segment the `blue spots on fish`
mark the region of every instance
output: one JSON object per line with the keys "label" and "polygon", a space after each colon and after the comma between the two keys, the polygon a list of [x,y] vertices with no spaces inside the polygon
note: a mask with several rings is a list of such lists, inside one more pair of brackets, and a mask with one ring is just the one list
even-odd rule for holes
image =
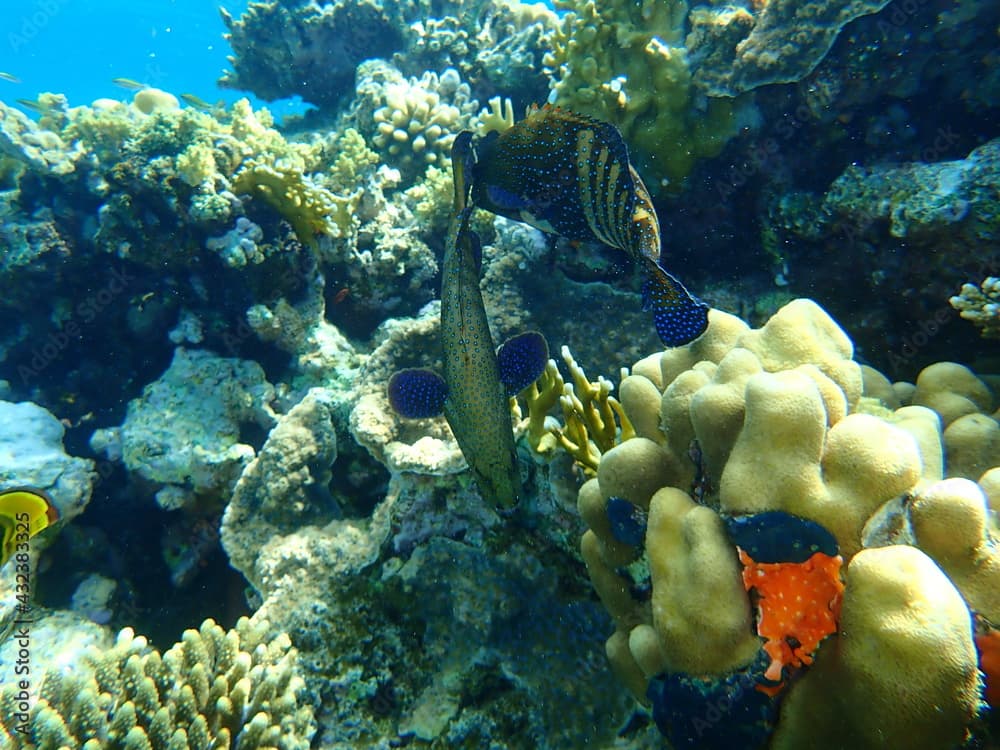
{"label": "blue spots on fish", "polygon": [[642,286],[643,309],[653,313],[655,328],[662,342],[667,346],[678,346],[688,343],[702,334],[707,327],[709,306],[691,295],[681,282],[658,266],[655,262],[647,260],[644,264],[647,268],[647,277]]}
{"label": "blue spots on fish", "polygon": [[770,658],[762,648],[756,659],[746,668],[724,677],[702,677],[679,673],[663,673],[650,680],[647,691],[656,725],[673,748],[696,750],[755,750],[764,747],[770,736],[777,718],[778,702],[755,687],[769,664]]}
{"label": "blue spots on fish", "polygon": [[647,524],[647,513],[641,508],[621,497],[613,496],[607,500],[606,511],[612,534],[617,541],[633,546],[640,546],[644,542]]}
{"label": "blue spots on fish", "polygon": [[401,416],[412,419],[431,418],[442,414],[448,390],[447,386],[443,378],[435,372],[424,369],[407,369],[395,373],[390,379],[387,388],[390,405]]}
{"label": "blue spots on fish", "polygon": [[833,557],[838,554],[838,545],[834,536],[825,528],[816,522],[781,511],[770,511],[759,514],[727,518],[725,522],[731,539],[735,545],[741,548],[757,563],[804,563],[817,552]]}
{"label": "blue spots on fish", "polygon": [[546,366],[549,356],[547,344],[541,333],[531,331],[514,336],[503,343],[497,351],[497,356],[501,380],[505,386],[508,396],[516,395],[533,383],[540,377]]}
{"label": "blue spots on fish", "polygon": [[518,211],[528,208],[532,208],[531,202],[524,197],[513,192],[509,191],[498,185],[491,185],[487,187],[487,193],[493,204],[505,211]]}
{"label": "blue spots on fish", "polygon": [[549,105],[530,111],[525,119],[502,132],[463,142],[461,150],[463,179],[468,179],[471,201],[486,210],[572,240],[601,243],[623,250],[641,265],[647,280],[644,297],[653,314],[657,332],[668,347],[687,343],[701,334],[707,325],[707,306],[690,295],[682,284],[657,266],[661,250],[660,226],[648,191],[629,160],[627,147],[621,133],[613,125]]}

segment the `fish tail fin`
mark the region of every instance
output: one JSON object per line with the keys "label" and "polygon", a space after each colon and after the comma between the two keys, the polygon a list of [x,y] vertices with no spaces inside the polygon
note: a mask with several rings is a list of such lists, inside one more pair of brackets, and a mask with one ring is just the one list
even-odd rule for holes
{"label": "fish tail fin", "polygon": [[647,258],[643,260],[646,277],[642,287],[643,309],[653,312],[656,330],[663,343],[669,347],[681,346],[694,340],[704,332],[708,324],[708,305],[690,294],[680,281],[662,269],[654,260]]}

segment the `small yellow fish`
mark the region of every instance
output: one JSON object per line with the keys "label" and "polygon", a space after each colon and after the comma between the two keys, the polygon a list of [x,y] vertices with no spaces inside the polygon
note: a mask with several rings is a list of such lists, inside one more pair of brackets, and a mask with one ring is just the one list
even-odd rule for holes
{"label": "small yellow fish", "polygon": [[19,78],[9,73],[0,71],[0,80],[2,80],[17,84],[23,82]]}
{"label": "small yellow fish", "polygon": [[0,532],[2,532],[2,548],[0,548],[0,565],[5,564],[16,552],[26,550],[28,540],[57,521],[59,517],[58,511],[47,493],[33,488],[21,487],[6,490],[0,493]]}
{"label": "small yellow fish", "polygon": [[148,85],[132,79],[123,77],[117,77],[112,79],[112,83],[115,85],[130,91],[137,91],[143,89],[148,88]]}
{"label": "small yellow fish", "polygon": [[211,111],[215,106],[202,99],[196,95],[189,93],[184,93],[179,96],[180,100],[192,108],[202,111]]}

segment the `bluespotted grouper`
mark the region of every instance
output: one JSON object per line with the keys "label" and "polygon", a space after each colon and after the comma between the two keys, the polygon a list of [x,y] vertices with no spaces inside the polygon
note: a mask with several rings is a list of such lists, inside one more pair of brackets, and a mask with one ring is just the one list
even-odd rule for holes
{"label": "bluespotted grouper", "polygon": [[394,373],[388,385],[388,398],[395,411],[406,418],[427,418],[444,414],[484,498],[498,506],[508,508],[516,504],[522,491],[513,432],[509,399],[535,381],[544,369],[549,355],[545,339],[538,332],[528,332],[512,338],[495,350],[480,289],[481,244],[478,236],[469,226],[472,207],[467,204],[468,188],[465,178],[467,143],[472,134],[462,134],[453,150],[456,212],[451,223],[442,266],[441,311],[441,338],[443,357],[443,376],[425,369],[409,369]]}
{"label": "bluespotted grouper", "polygon": [[462,142],[471,153],[464,156],[469,174],[472,201],[481,208],[571,240],[598,242],[623,250],[639,264],[643,277],[643,308],[653,312],[655,328],[665,346],[680,346],[697,338],[707,327],[708,306],[691,295],[681,283],[660,266],[661,233],[649,192],[629,160],[627,148],[620,132],[613,125],[549,105],[529,110],[525,119],[504,130],[477,139],[467,138]]}

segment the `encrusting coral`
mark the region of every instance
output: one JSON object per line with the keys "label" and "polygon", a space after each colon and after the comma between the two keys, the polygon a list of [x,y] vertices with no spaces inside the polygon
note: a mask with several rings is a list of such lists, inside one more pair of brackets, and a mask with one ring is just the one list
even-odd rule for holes
{"label": "encrusting coral", "polygon": [[31,747],[43,750],[62,748],[141,750],[205,750],[228,747],[306,750],[316,729],[312,706],[302,700],[305,684],[296,667],[297,653],[286,634],[267,638],[268,624],[243,618],[228,632],[209,619],[196,630],[187,630],[179,642],[162,655],[129,628],[123,629],[110,649],[88,648],[70,671],[48,670],[41,679],[38,699],[28,709],[17,695],[17,685],[7,684],[0,691],[0,738],[13,743],[17,725],[26,724]]}
{"label": "encrusting coral", "polygon": [[[916,385],[890,384],[880,373],[854,363],[852,343],[831,318],[810,300],[794,300],[755,331],[728,314],[712,310],[708,332],[693,343],[640,361],[622,386],[622,407],[640,434],[601,455],[596,476],[581,487],[578,507],[590,530],[582,537],[582,553],[596,591],[616,622],[606,650],[617,675],[641,701],[650,702],[657,724],[675,746],[727,747],[738,741],[749,747],[877,748],[891,745],[946,750],[964,740],[980,708],[981,688],[972,622],[976,614],[982,644],[1000,620],[1000,560],[995,553],[996,535],[988,519],[1000,455],[994,448],[969,459],[966,440],[949,442],[948,431],[964,420],[976,419],[979,433],[997,429],[991,389],[965,367],[945,362],[924,370]],[[726,717],[721,722],[704,719],[710,708]],[[644,387],[624,386],[632,379],[645,380]]]}

